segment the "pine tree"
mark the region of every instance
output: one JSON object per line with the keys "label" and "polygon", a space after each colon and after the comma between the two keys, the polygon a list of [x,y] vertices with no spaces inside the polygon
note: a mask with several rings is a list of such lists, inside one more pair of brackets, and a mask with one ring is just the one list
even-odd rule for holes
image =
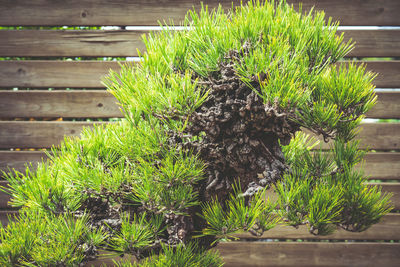
{"label": "pine tree", "polygon": [[[355,138],[364,115],[376,102],[373,83],[375,75],[356,63],[336,63],[354,47],[351,42],[343,43],[343,35],[336,35],[338,24],[326,19],[323,12],[298,12],[284,2],[251,2],[227,13],[220,7],[210,12],[205,6],[200,12],[190,11],[179,31],[165,25],[161,32],[144,36],[147,52],[143,54],[141,64],[122,65],[119,72],[111,71],[104,83],[117,98],[127,119],[120,122],[84,130],[80,138],[67,138],[61,146],[53,149],[48,162],[42,164],[34,171],[27,167],[26,173],[13,172],[7,175],[10,185],[8,191],[12,196],[11,205],[21,208],[20,215],[0,230],[0,261],[3,266],[28,265],[76,266],[83,262],[96,258],[99,249],[105,249],[120,255],[128,253],[138,257],[139,263],[119,263],[119,266],[222,266],[223,262],[216,252],[207,251],[220,241],[233,239],[235,233],[246,231],[258,236],[278,224],[300,225],[306,224],[313,235],[329,234],[338,227],[351,231],[364,231],[391,210],[390,195],[381,193],[379,187],[366,187],[364,174],[353,167],[362,161],[364,154]],[[270,187],[277,193],[278,200],[274,203],[266,198],[266,190]],[[299,130],[305,129],[320,137],[323,143]]]}

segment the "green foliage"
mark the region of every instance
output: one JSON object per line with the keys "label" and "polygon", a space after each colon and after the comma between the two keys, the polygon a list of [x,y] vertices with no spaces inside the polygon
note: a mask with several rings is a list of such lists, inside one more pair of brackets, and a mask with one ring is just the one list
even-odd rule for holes
{"label": "green foliage", "polygon": [[226,208],[225,209],[217,199],[211,202],[204,203],[202,209],[203,209],[202,216],[206,221],[208,225],[203,230],[202,235],[206,236],[208,235],[217,237],[216,241],[220,240],[228,240],[234,238],[232,234],[242,231],[247,231],[261,235],[265,231],[273,227],[277,224],[278,220],[272,213],[275,207],[273,203],[264,201],[265,191],[261,191],[254,195],[250,200],[246,201],[245,198],[240,190],[240,185],[236,185],[234,188],[234,192],[225,204]]}
{"label": "green foliage", "polygon": [[[112,71],[103,82],[117,98],[127,119],[122,122],[85,129],[80,138],[67,138],[60,147],[52,149],[48,163],[43,163],[34,171],[28,168],[25,173],[14,172],[6,175],[11,187],[0,189],[11,194],[11,205],[24,208],[18,218],[0,231],[0,263],[5,266],[25,265],[30,266],[76,266],[94,256],[97,248],[112,250],[119,254],[128,253],[147,258],[136,264],[123,263],[119,266],[223,266],[218,254],[205,251],[215,242],[234,238],[233,233],[244,230],[258,236],[282,221],[294,226],[307,224],[312,234],[329,234],[338,226],[351,231],[363,231],[391,210],[390,195],[381,193],[379,188],[366,186],[364,174],[354,170],[355,164],[360,164],[365,153],[359,149],[359,143],[353,140],[364,115],[376,102],[372,82],[375,75],[355,64],[334,64],[353,48],[353,43],[343,43],[343,35],[336,35],[338,24],[326,19],[323,12],[297,12],[284,1],[274,2],[249,1],[246,5],[227,13],[221,7],[210,12],[205,6],[198,12],[190,11],[183,22],[184,30],[176,31],[164,26],[162,31],[143,37],[147,50],[141,63],[123,65],[119,73]],[[190,135],[184,131],[190,128],[190,117],[201,108],[212,112],[214,107],[205,106],[213,89],[232,85],[216,83],[233,76],[223,74],[227,70],[232,72],[237,83],[242,83],[258,95],[261,103],[259,113],[269,109],[276,113],[271,127],[294,136],[290,143],[282,149],[287,166],[277,166],[285,172],[273,186],[278,196],[277,204],[266,201],[263,187],[253,188],[257,193],[249,197],[239,185],[233,186],[226,182],[233,192],[226,201],[206,194],[207,182],[219,177],[204,177],[208,166],[202,157],[186,147],[188,143],[199,143],[207,138],[206,131]],[[311,150],[320,143],[295,129],[306,128],[332,142],[330,150]],[[243,111],[249,108],[243,103]]]}
{"label": "green foliage", "polygon": [[219,267],[223,266],[223,263],[217,252],[206,251],[196,245],[196,243],[190,243],[186,245],[181,244],[174,248],[169,246],[163,245],[162,250],[158,255],[154,255],[150,257],[144,261],[139,263],[123,262],[115,262],[117,267],[173,267],[177,266],[182,267],[197,267],[208,266]]}
{"label": "green foliage", "polygon": [[23,210],[17,217],[10,221],[6,228],[0,228],[0,235],[2,242],[0,246],[0,261],[2,266],[55,266],[59,265],[72,266],[80,264],[85,258],[90,249],[98,247],[103,243],[107,236],[101,228],[95,230],[91,230],[88,224],[88,217],[75,218],[70,214],[56,215],[50,215],[38,212],[34,212]]}

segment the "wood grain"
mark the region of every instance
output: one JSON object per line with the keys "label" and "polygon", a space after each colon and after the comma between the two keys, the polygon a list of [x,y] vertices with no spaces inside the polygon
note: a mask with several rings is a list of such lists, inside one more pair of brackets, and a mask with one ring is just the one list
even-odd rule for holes
{"label": "wood grain", "polygon": [[[144,45],[141,39],[142,34],[146,34],[148,31],[135,31],[113,30],[109,31],[97,30],[0,30],[0,56],[53,57],[129,57],[138,56],[138,51],[143,53],[145,49]],[[392,30],[347,30],[345,33],[345,41],[351,38],[356,44],[355,48],[346,56],[355,57],[396,57],[400,56],[400,30],[396,29]]]}
{"label": "wood grain", "polygon": [[[89,122],[59,122],[37,121],[33,122],[19,121],[0,121],[0,148],[4,149],[17,148],[47,148],[53,145],[58,145],[63,139],[63,135],[78,135],[83,127],[93,125]],[[400,123],[366,123],[361,126],[361,131],[358,137],[362,141],[361,143],[362,147],[368,147],[371,149],[380,149],[384,150],[393,149],[399,149],[400,143],[400,135],[396,134],[400,131]],[[327,148],[329,145],[322,142],[322,147]]]}
{"label": "wood grain", "polygon": [[[165,0],[161,1],[137,0],[116,1],[106,0],[71,0],[67,2],[61,1],[55,1],[37,0],[33,1],[25,0],[14,1],[0,0],[0,6],[5,7],[0,10],[0,25],[56,25],[60,26],[67,25],[158,25],[158,21],[172,19],[177,22],[182,20],[186,12],[194,6],[198,9],[200,1],[186,0]],[[400,6],[399,1],[387,0],[362,1],[352,0],[338,0],[334,1],[326,0],[287,0],[297,6],[299,2],[303,2],[303,10],[309,10],[314,4],[317,10],[324,10],[328,16],[332,16],[334,20],[340,20],[342,25],[400,25],[398,13]],[[224,8],[230,8],[233,1],[236,6],[241,2],[237,0],[203,0],[203,2],[211,7],[215,7],[220,2]]]}
{"label": "wood grain", "polygon": [[32,163],[32,167],[35,168],[38,163],[42,162],[42,160],[46,160],[47,158],[45,151],[0,151],[0,177],[3,177],[1,170],[7,172],[13,169],[20,172],[24,171],[28,163]]}
{"label": "wood grain", "polygon": [[400,249],[400,243],[346,243],[342,242],[334,243],[303,242],[299,243],[291,242],[239,242],[220,243],[217,247],[223,258],[226,263],[225,267],[268,266],[366,266],[374,267],[379,266],[400,266],[400,259],[398,256]]}
{"label": "wood grain", "polygon": [[[54,145],[59,145],[62,140],[64,140],[64,136],[75,136],[79,135],[83,127],[89,127],[94,124],[91,122],[62,122],[40,121],[31,122],[27,121],[0,121],[0,148],[6,149],[9,148],[48,148]],[[97,122],[97,124],[105,124],[102,122]]]}
{"label": "wood grain", "polygon": [[301,226],[297,228],[290,226],[278,226],[266,232],[261,237],[256,237],[248,233],[236,234],[235,237],[246,239],[294,239],[317,240],[400,240],[400,214],[396,214],[392,213],[384,216],[379,223],[372,226],[364,232],[357,233],[346,231],[341,228],[339,228],[332,234],[325,236],[316,236],[310,233],[306,226]]}
{"label": "wood grain", "polygon": [[[394,29],[392,30],[349,30],[345,31],[344,38],[344,42],[351,38],[354,43],[355,41],[355,47],[346,57],[396,57],[400,56],[400,29]],[[340,33],[344,31],[339,31]]]}
{"label": "wood grain", "polygon": [[96,57],[108,56],[113,57],[129,57],[138,56],[137,49],[143,52],[145,48],[141,38],[141,35],[147,32],[137,31],[123,31],[115,30],[109,31],[97,30],[95,31],[85,30],[11,30],[0,30],[0,56],[16,56],[69,57],[76,56],[89,57],[87,56]]}
{"label": "wood grain", "polygon": [[[364,157],[365,162],[362,167],[366,175],[371,179],[394,180],[400,179],[400,153],[392,152],[379,152],[377,153],[369,153]],[[47,158],[44,151],[0,151],[0,170],[6,171],[9,169],[15,169],[18,171],[23,171],[25,168],[25,163],[32,162],[34,166],[43,159]]]}
{"label": "wood grain", "polygon": [[[116,99],[111,93],[103,90],[97,90],[83,91],[79,90],[71,91],[52,91],[31,90],[27,91],[0,91],[0,118],[12,119],[13,118],[39,118],[48,117],[52,118],[56,117],[71,118],[106,118],[123,117]],[[387,92],[377,92],[378,101],[371,111],[367,113],[367,117],[372,118],[400,118],[400,92],[392,91]]]}
{"label": "wood grain", "polygon": [[[400,123],[363,123],[359,128],[359,133],[355,139],[361,140],[360,145],[361,148],[366,148],[378,150],[388,150],[399,149],[400,145],[400,135],[398,134],[400,131]],[[328,149],[333,141],[330,141],[327,143],[324,142],[322,137],[319,135],[320,144],[323,149]],[[310,134],[310,130],[305,130],[303,131]]]}
{"label": "wood grain", "polygon": [[69,118],[104,118],[123,117],[116,99],[112,94],[104,90],[76,91],[51,91],[31,90],[29,91],[0,91],[0,118],[41,118],[45,117],[50,118],[58,117]]}
{"label": "wood grain", "polygon": [[102,78],[112,69],[117,71],[120,69],[118,62],[106,61],[63,61],[29,60],[27,61],[0,61],[0,87],[30,87],[39,88],[43,87],[66,88],[70,87],[89,88],[104,88],[104,86],[101,82]]}
{"label": "wood grain", "polygon": [[[379,186],[381,187],[383,192],[393,193],[391,200],[396,210],[400,209],[400,183],[369,183],[369,185],[374,186]],[[8,204],[9,199],[10,201],[10,197],[7,193],[0,191],[0,209],[9,208]],[[9,184],[5,181],[0,181],[0,186],[6,187]],[[400,239],[400,228],[399,230],[399,234],[397,239]],[[400,224],[400,219],[398,221]],[[273,196],[272,197],[275,199]],[[347,238],[350,239],[352,238]]]}
{"label": "wood grain", "polygon": [[[66,61],[34,60],[27,60],[23,61],[0,61],[0,87],[17,87],[46,88],[50,87],[59,88],[105,88],[101,82],[102,78],[112,69],[116,71],[120,69],[118,62],[106,61]],[[361,62],[367,64],[367,69],[379,74],[373,83],[379,88],[400,88],[400,60],[394,61],[375,61]],[[121,61],[122,64],[136,64],[132,62],[129,63]]]}

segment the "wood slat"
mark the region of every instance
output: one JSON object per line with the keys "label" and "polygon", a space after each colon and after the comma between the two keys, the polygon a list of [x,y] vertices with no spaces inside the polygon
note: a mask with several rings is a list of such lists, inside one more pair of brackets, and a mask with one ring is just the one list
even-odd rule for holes
{"label": "wood slat", "polygon": [[364,170],[366,175],[373,179],[381,179],[385,180],[394,179],[400,179],[400,153],[385,153],[380,152],[376,153],[369,153],[364,157],[365,162],[362,167]]}
{"label": "wood slat", "polygon": [[106,61],[33,61],[0,61],[0,87],[33,87],[37,88],[44,87],[52,87],[56,88],[61,87],[66,88],[70,87],[89,88],[104,88],[104,86],[101,82],[102,78],[112,69],[118,71],[119,67],[118,62]]}
{"label": "wood slat", "polygon": [[27,164],[30,162],[34,168],[35,168],[38,163],[42,162],[42,160],[46,160],[47,158],[45,151],[0,151],[0,177],[3,177],[1,171],[8,171],[14,169],[17,171],[23,172],[25,169]]}
{"label": "wood slat", "polygon": [[[365,163],[362,168],[367,176],[371,179],[394,180],[400,179],[400,153],[388,152],[379,152],[377,153],[369,153],[364,157]],[[0,151],[0,170],[16,169],[18,171],[24,171],[26,162],[32,162],[34,165],[46,158],[45,151]]]}
{"label": "wood slat", "polygon": [[[90,127],[95,123],[89,122],[62,122],[40,121],[31,122],[27,121],[0,121],[0,148],[48,148],[54,145],[58,145],[64,138],[64,136],[75,136],[79,135],[83,127]],[[96,122],[96,124],[104,124],[104,122]]]}
{"label": "wood slat", "polygon": [[[25,61],[0,61],[0,87],[17,87],[46,88],[50,87],[59,88],[105,88],[101,81],[102,77],[108,73],[110,69],[117,71],[120,69],[118,62],[102,61],[59,61],[37,60],[29,60]],[[374,72],[379,73],[374,83],[379,88],[400,88],[400,60],[394,61],[375,61],[361,62],[367,64],[367,69]],[[126,62],[119,62],[125,65]],[[129,64],[136,64],[132,62]]]}
{"label": "wood slat", "polygon": [[[130,31],[114,30],[110,31],[94,30],[0,30],[0,56],[54,57],[101,57],[105,56],[116,57],[138,56],[138,50],[144,53],[145,49],[140,36],[148,31]],[[345,40],[352,38],[356,43],[355,48],[350,52],[348,56],[353,57],[396,57],[400,56],[400,30],[396,29],[394,30],[347,30],[345,33]]]}
{"label": "wood slat", "polygon": [[226,263],[224,266],[228,267],[265,266],[364,266],[400,266],[400,257],[398,257],[400,249],[400,243],[342,243],[344,242],[332,243],[304,242],[300,243],[288,242],[229,242],[219,244],[217,247],[223,258]]}
{"label": "wood slat", "polygon": [[[400,145],[400,135],[398,134],[400,131],[400,123],[365,123],[360,126],[360,130],[357,139],[361,140],[360,145],[361,148],[366,148],[378,150],[388,150],[399,149]],[[327,149],[330,147],[331,141],[327,143],[324,142],[322,137],[317,137],[321,141],[321,145],[323,149]],[[308,130],[303,130],[307,133],[311,132]]]}
{"label": "wood slat", "polygon": [[71,30],[0,30],[0,56],[36,56],[49,57],[53,56],[60,57],[83,56],[84,57],[89,56],[100,57],[104,56],[117,57],[138,56],[137,49],[143,52],[145,48],[140,36],[147,32],[137,31],[122,31],[116,30],[108,31],[98,30],[94,31],[84,30],[77,31]]}
{"label": "wood slat", "polygon": [[[67,2],[57,1],[35,0],[36,1],[22,0],[16,1],[0,0],[0,6],[5,7],[0,10],[0,25],[56,25],[60,26],[67,25],[158,25],[157,20],[161,21],[171,19],[178,21],[182,20],[186,12],[194,6],[198,9],[200,1],[186,0],[169,0],[159,1],[137,0],[130,0],[119,2],[107,0],[71,0]],[[303,2],[303,9],[308,10],[311,6],[316,5],[316,9],[325,11],[328,16],[332,16],[336,20],[340,20],[342,25],[400,25],[400,20],[398,14],[400,7],[399,1],[389,0],[361,1],[353,0],[338,0],[334,1],[324,0],[320,1],[312,0],[289,0],[286,2],[296,4]],[[241,1],[235,0],[202,0],[205,4],[215,7],[217,3],[221,3],[225,8],[230,8],[233,1],[236,6]]]}
{"label": "wood slat", "polygon": [[[400,57],[400,30],[395,29],[393,30],[349,30],[345,31],[344,40],[346,41],[351,38],[353,42],[356,42],[355,47],[346,57]],[[340,33],[344,31],[339,31]]]}
{"label": "wood slat", "polygon": [[71,118],[102,118],[123,117],[115,98],[111,93],[103,90],[77,91],[38,91],[0,91],[0,118],[39,118],[48,117],[52,118],[56,117]]}
{"label": "wood slat", "polygon": [[365,115],[369,118],[384,118],[388,119],[393,118],[400,118],[400,91],[390,91],[386,92],[382,91],[380,91],[376,93],[378,97],[378,99],[376,105]]}
{"label": "wood slat", "polygon": [[[83,126],[89,126],[93,123],[87,122],[55,122],[37,121],[33,122],[19,121],[0,121],[0,148],[4,149],[15,148],[45,148],[57,145],[62,141],[64,135],[75,135],[79,134]],[[359,136],[362,146],[367,146],[372,149],[399,149],[400,143],[400,135],[396,134],[400,132],[400,123],[367,123],[362,125],[362,130]],[[322,142],[323,147],[327,148],[329,146]]]}
{"label": "wood slat", "polygon": [[[370,183],[371,187],[373,185],[377,185],[381,186],[383,192],[389,192],[393,193],[391,200],[396,210],[400,209],[400,184],[398,183],[383,183],[379,184],[375,183]],[[10,196],[7,193],[0,191],[0,209],[10,208],[8,205],[8,201],[10,200]],[[0,181],[0,186],[6,186],[9,184],[5,181]],[[399,234],[397,238],[388,238],[391,239],[400,239],[400,227],[399,230]],[[400,219],[398,219],[399,224],[400,226]],[[346,239],[350,239],[352,238],[348,238]]]}
{"label": "wood slat", "polygon": [[400,214],[389,214],[384,216],[379,223],[372,226],[367,230],[363,232],[357,233],[346,231],[340,228],[332,234],[325,236],[315,236],[310,233],[306,226],[300,226],[298,229],[291,226],[277,226],[270,230],[265,232],[261,237],[256,237],[248,233],[236,234],[235,237],[246,239],[295,239],[318,240],[393,240],[400,240]]}
{"label": "wood slat", "polygon": [[[32,90],[28,91],[0,91],[0,118],[39,118],[48,117],[52,118],[56,117],[73,118],[104,118],[123,117],[116,100],[114,96],[108,92],[103,90],[79,91],[47,91]],[[400,118],[400,92],[392,91],[387,92],[377,92],[378,101],[371,111],[367,113],[367,117],[372,118]]]}

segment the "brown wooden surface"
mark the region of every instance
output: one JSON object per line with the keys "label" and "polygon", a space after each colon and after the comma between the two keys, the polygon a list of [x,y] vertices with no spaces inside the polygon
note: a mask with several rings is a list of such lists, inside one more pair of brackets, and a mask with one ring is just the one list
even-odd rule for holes
{"label": "brown wooden surface", "polygon": [[379,223],[372,226],[364,232],[357,233],[346,231],[341,228],[339,228],[332,234],[325,236],[316,236],[310,233],[306,226],[301,226],[297,228],[290,226],[278,226],[266,232],[261,237],[256,237],[248,233],[236,234],[235,237],[249,239],[291,239],[324,240],[328,239],[331,240],[400,240],[400,214],[389,214],[384,216]]}
{"label": "brown wooden surface", "polygon": [[[0,4],[3,8],[0,9],[0,25],[57,25],[61,26],[66,25],[158,25],[157,21],[171,18],[177,21],[181,21],[186,12],[194,6],[198,9],[200,1],[186,0],[168,0],[160,1],[138,0],[130,0],[119,2],[108,0],[71,0],[67,2],[61,1],[55,1],[37,0],[33,1],[25,0],[14,1],[6,0],[1,0]],[[316,9],[325,11],[328,16],[332,16],[336,20],[340,20],[342,25],[400,25],[400,20],[398,14],[400,7],[399,1],[393,0],[370,0],[366,1],[348,0],[337,0],[333,1],[329,0],[288,0],[288,3],[293,3],[297,6],[299,2],[303,2],[303,9],[308,10],[311,6],[316,5]],[[215,7],[217,3],[221,3],[226,9],[231,7],[231,0],[202,0],[206,4]],[[234,0],[235,5],[241,2],[237,0]]]}
{"label": "brown wooden surface", "polygon": [[[379,152],[377,153],[368,153],[365,157],[365,162],[362,168],[367,176],[371,179],[394,180],[400,179],[400,153],[390,152]],[[46,158],[45,151],[0,151],[0,171],[3,170],[5,171],[9,168],[13,168],[19,171],[24,171],[26,162],[32,162],[34,165]]]}
{"label": "brown wooden surface", "polygon": [[31,162],[34,168],[37,164],[37,163],[41,162],[47,158],[45,151],[0,151],[0,177],[3,177],[1,171],[7,171],[13,169],[17,171],[23,172],[27,163]]}
{"label": "brown wooden surface", "polygon": [[101,82],[103,76],[107,74],[110,69],[118,71],[119,67],[118,62],[108,61],[50,61],[42,60],[36,61],[29,60],[25,61],[0,61],[0,87],[32,87],[36,88],[41,87],[61,87],[66,88],[70,87],[89,88],[104,88]]}
{"label": "brown wooden surface", "polygon": [[138,55],[137,50],[144,51],[144,45],[141,39],[141,35],[147,32],[137,31],[122,31],[116,30],[108,31],[98,30],[94,31],[84,30],[77,31],[71,30],[0,30],[0,56],[40,56],[49,57],[54,56],[58,57],[79,56],[92,56],[96,57],[107,56],[117,57],[121,56],[125,57]]}
{"label": "brown wooden surface", "polygon": [[[393,197],[391,199],[392,203],[397,211],[400,207],[400,183],[392,183],[394,184],[386,183],[378,184],[374,183],[370,183],[370,185],[377,185],[381,186],[383,192],[391,192],[393,193]],[[7,204],[10,199],[10,197],[7,193],[0,191],[0,209],[9,208],[8,204]],[[6,186],[8,183],[5,181],[0,181],[0,186]],[[399,230],[399,234],[397,239],[400,239],[400,227]],[[400,219],[398,219],[397,222],[400,223]],[[348,238],[346,239],[350,239],[352,238]]]}
{"label": "brown wooden surface", "polygon": [[[357,139],[361,139],[360,145],[362,148],[366,148],[378,150],[391,150],[400,148],[400,135],[398,134],[400,131],[400,123],[365,123],[360,126],[360,130]],[[327,143],[324,142],[322,137],[318,137],[321,141],[320,145],[325,149],[327,149],[330,147],[331,141]],[[305,130],[306,134],[311,132],[309,130]]]}
{"label": "brown wooden surface", "polygon": [[[0,30],[0,56],[36,56],[49,57],[53,56],[60,57],[73,57],[77,56],[88,57],[97,57],[108,56],[117,57],[138,56],[137,49],[142,52],[146,51],[141,40],[141,35],[148,31],[133,31],[113,30],[109,31],[95,30]],[[400,56],[400,30],[349,30],[345,32],[345,40],[352,38],[356,43],[355,48],[350,52],[348,56],[363,57],[396,57]]]}
{"label": "brown wooden surface", "polygon": [[373,179],[381,179],[385,180],[394,179],[400,179],[400,153],[396,153],[392,152],[386,153],[379,152],[377,153],[369,153],[364,157],[365,162],[362,167],[366,175]]}
{"label": "brown wooden surface", "polygon": [[[43,91],[39,90],[19,91],[11,91],[0,91],[0,118],[34,118],[53,117],[76,118],[104,118],[123,117],[116,99],[111,93],[103,90],[98,90],[82,91],[78,90],[72,91]],[[400,92],[392,91],[386,92],[377,92],[378,101],[371,111],[367,113],[367,117],[372,118],[400,118]]]}
{"label": "brown wooden surface", "polygon": [[123,117],[116,99],[112,94],[104,90],[74,91],[49,91],[31,90],[29,91],[0,91],[0,118],[35,118],[52,117],[75,118],[102,118]]}
{"label": "brown wooden surface", "polygon": [[400,247],[400,243],[346,243],[342,242],[334,243],[302,242],[303,243],[287,242],[230,242],[218,244],[217,248],[220,252],[226,263],[225,267],[268,266],[366,266],[374,267],[379,266],[383,266],[387,267],[392,266],[400,266],[400,259],[399,255]]}
{"label": "brown wooden surface", "polygon": [[[64,88],[68,87],[73,88],[104,88],[104,85],[101,83],[102,77],[108,73],[110,69],[118,71],[119,67],[118,62],[106,61],[60,61],[38,60],[27,60],[25,61],[0,61],[0,87],[25,87],[38,88],[47,87]],[[400,88],[400,59],[393,61],[371,61],[365,62],[368,70],[379,73],[374,82],[378,88]],[[127,62],[121,62],[123,65]],[[131,62],[130,64],[136,64]]]}
{"label": "brown wooden surface", "polygon": [[[15,148],[47,148],[53,145],[58,145],[63,139],[63,135],[77,135],[80,133],[82,126],[89,126],[93,123],[87,122],[59,122],[37,121],[33,122],[21,121],[0,121],[0,148],[4,149]],[[400,143],[400,135],[396,134],[400,132],[400,123],[367,123],[362,125],[362,129],[358,137],[363,141],[361,143],[364,147],[367,146],[372,149],[399,149]],[[322,142],[323,147],[327,148],[329,146]]]}
{"label": "brown wooden surface", "polygon": [[400,56],[400,30],[396,29],[392,30],[349,30],[345,31],[344,40],[346,41],[351,38],[354,43],[355,41],[355,48],[346,56],[351,57],[351,56],[358,57],[396,57]]}
{"label": "brown wooden surface", "polygon": [[[91,122],[63,122],[41,121],[30,122],[28,121],[0,121],[0,148],[6,149],[9,148],[48,148],[54,145],[58,145],[64,138],[64,136],[75,136],[79,135],[83,127],[88,127],[94,124]],[[99,124],[104,122],[96,122]]]}

